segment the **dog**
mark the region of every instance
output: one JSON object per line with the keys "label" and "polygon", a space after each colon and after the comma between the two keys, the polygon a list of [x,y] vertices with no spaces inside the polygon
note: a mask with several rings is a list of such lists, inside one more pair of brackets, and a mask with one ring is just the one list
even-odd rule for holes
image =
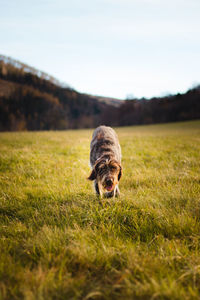
{"label": "dog", "polygon": [[93,134],[90,146],[90,163],[92,170],[90,176],[87,178],[92,181],[94,180],[94,184],[95,190],[97,195],[108,197],[114,197],[119,195],[120,193],[118,185],[120,179],[122,175],[121,156],[121,149],[117,135],[115,131],[110,127],[104,126],[100,126],[95,129]]}

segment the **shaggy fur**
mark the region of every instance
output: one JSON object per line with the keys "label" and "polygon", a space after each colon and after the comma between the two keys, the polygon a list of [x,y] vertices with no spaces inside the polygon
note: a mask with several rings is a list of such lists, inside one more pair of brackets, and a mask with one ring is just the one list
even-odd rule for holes
{"label": "shaggy fur", "polygon": [[117,135],[114,130],[110,127],[105,126],[101,126],[96,128],[93,134],[92,139],[90,146],[90,162],[92,169],[90,176],[87,178],[90,180],[94,180],[94,184],[95,188],[97,194],[101,195],[105,195],[106,197],[110,197],[119,195],[119,189],[118,184],[120,179],[122,175],[121,158],[121,148],[118,139]]}

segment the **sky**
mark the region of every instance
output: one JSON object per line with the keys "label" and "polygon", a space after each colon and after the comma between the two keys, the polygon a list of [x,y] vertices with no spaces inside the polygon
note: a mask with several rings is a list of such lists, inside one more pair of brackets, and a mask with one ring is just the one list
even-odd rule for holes
{"label": "sky", "polygon": [[179,92],[184,92],[196,84],[200,83],[200,0],[53,0],[0,0],[0,54],[11,57],[47,73],[68,84],[80,92],[123,99],[134,97],[140,98],[145,97],[162,96]]}

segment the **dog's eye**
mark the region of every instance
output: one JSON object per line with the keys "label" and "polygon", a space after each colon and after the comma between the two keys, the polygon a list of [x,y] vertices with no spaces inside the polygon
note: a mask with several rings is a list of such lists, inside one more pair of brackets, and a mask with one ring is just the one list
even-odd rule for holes
{"label": "dog's eye", "polygon": [[112,170],[116,170],[117,168],[114,166],[110,166],[111,171]]}

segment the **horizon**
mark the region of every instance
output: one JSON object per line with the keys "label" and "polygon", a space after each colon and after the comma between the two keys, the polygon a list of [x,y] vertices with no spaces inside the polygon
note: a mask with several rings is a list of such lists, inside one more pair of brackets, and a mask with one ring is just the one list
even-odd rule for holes
{"label": "horizon", "polygon": [[62,0],[55,3],[49,0],[37,1],[32,3],[22,0],[10,3],[0,0],[2,9],[0,13],[1,35],[1,50],[3,54],[51,75],[60,81],[66,83],[74,89],[80,92],[98,96],[125,99],[129,97],[140,98],[160,97],[169,94],[183,93],[199,82],[200,68],[200,41],[198,37],[200,33],[200,4],[197,0],[185,1],[177,0],[173,1],[146,0],[136,1],[124,0],[88,0],[83,3],[79,0],[75,0],[72,4]]}
{"label": "horizon", "polygon": [[[77,92],[81,92],[69,85],[65,82],[62,82],[56,78],[51,74],[44,72],[43,70],[37,69],[33,66],[29,65],[24,62],[15,59],[15,58],[4,55],[0,53],[0,61],[2,56],[3,58],[3,60],[7,60],[7,62],[10,61],[16,63],[20,63],[18,64],[24,65],[28,68],[33,69],[29,71],[32,72],[34,69],[34,73],[38,73],[42,74],[46,77],[50,77],[44,79],[52,81],[53,79],[53,83],[62,87],[71,89]],[[146,100],[150,100],[153,98],[160,98],[164,97],[173,96],[179,93],[179,92],[172,94],[173,93],[163,93],[163,95],[148,97],[135,97],[132,95],[131,94],[126,96],[126,98],[120,99],[120,98],[105,96],[100,95],[96,94],[92,94],[84,93],[83,94],[89,95],[93,97],[108,98],[118,100],[131,100],[135,99],[136,100],[140,100],[144,99]],[[200,86],[200,83],[198,83],[196,82],[184,92],[180,92],[181,93],[179,94],[183,94],[191,89],[193,89]],[[37,74],[35,75],[40,77],[40,75]]]}

